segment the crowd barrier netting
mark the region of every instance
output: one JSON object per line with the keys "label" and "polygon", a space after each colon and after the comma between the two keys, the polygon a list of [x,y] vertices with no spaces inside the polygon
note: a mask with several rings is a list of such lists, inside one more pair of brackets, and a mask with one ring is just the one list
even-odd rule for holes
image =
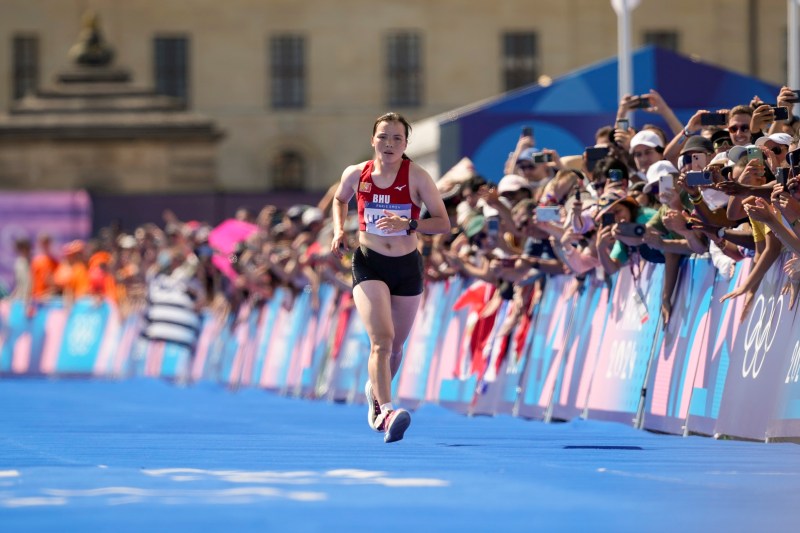
{"label": "crowd barrier netting", "polygon": [[[800,437],[800,328],[797,309],[790,308],[782,257],[765,275],[748,315],[741,321],[743,298],[720,302],[749,272],[750,260],[738,263],[732,279],[723,279],[707,257],[686,258],[680,269],[669,322],[663,327],[660,308],[664,266],[647,263],[640,269],[624,268],[607,282],[592,276],[581,282],[570,276],[549,276],[540,293],[528,300],[504,300],[489,310],[496,288],[489,283],[458,278],[429,283],[407,344],[406,357],[394,384],[398,401],[411,409],[429,401],[469,415],[505,414],[546,421],[579,417],[616,421],[670,434],[698,434],[764,440]],[[350,295],[323,284],[316,299],[307,290],[295,294],[280,288],[266,303],[243,305],[236,314],[202,311],[197,344],[194,348],[142,338],[143,309],[135,309],[123,317],[111,302],[85,297],[68,307],[56,299],[27,307],[21,300],[0,301],[0,373],[1,377],[50,375],[113,378],[152,376],[184,382],[213,381],[231,388],[257,387],[292,396],[347,402],[363,402],[370,342]]]}

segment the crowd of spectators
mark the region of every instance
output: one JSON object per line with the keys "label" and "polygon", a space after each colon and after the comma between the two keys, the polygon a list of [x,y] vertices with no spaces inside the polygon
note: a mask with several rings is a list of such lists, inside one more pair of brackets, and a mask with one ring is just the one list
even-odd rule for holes
{"label": "crowd of spectators", "polygon": [[[681,259],[693,254],[708,254],[723,277],[730,278],[737,262],[752,256],[754,264],[745,279],[724,299],[745,296],[745,312],[764,274],[784,250],[796,254],[784,264],[790,281],[786,289],[796,295],[800,278],[800,153],[797,140],[800,120],[791,112],[799,94],[785,86],[770,104],[757,97],[732,109],[698,110],[684,125],[656,91],[621,99],[616,123],[600,128],[585,153],[561,156],[526,127],[496,176],[479,176],[465,159],[437,182],[451,217],[452,229],[450,235],[419,236],[427,280],[443,280],[455,275],[488,282],[496,288],[486,314],[504,300],[514,300],[518,314],[527,312],[549,275],[573,275],[576,289],[591,275],[603,280],[623,268],[639,269],[644,262],[666,264],[660,316],[667,323]],[[272,299],[277,287],[284,287],[288,306],[292,297],[309,290],[314,306],[320,283],[329,283],[344,293],[350,290],[349,253],[340,260],[329,254],[331,189],[316,205],[295,205],[283,210],[268,204],[257,215],[241,208],[234,218],[252,225],[253,231],[230,251],[221,251],[209,241],[214,228],[206,221],[181,221],[171,212],[164,213],[163,224],[147,224],[128,233],[104,227],[91,241],[71,241],[55,251],[47,235],[39,235],[35,245],[23,238],[17,242],[14,297],[28,301],[31,314],[46,299],[57,295],[68,301],[87,295],[112,299],[124,313],[146,302],[149,284],[159,276],[184,280],[196,306],[235,311],[243,302]],[[649,124],[633,129],[628,118],[633,109],[660,116],[668,129]],[[358,241],[358,222],[351,218],[346,226],[351,254]]]}

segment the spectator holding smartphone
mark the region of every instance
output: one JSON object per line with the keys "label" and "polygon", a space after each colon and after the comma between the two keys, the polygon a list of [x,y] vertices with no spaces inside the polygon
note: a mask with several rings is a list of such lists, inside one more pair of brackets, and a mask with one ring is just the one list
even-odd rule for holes
{"label": "spectator holding smartphone", "polygon": [[[744,295],[745,299],[741,319],[746,317],[752,304],[754,295],[763,277],[781,253],[782,246],[778,238],[763,221],[763,198],[760,203],[758,197],[750,196],[739,202],[734,198],[729,205],[728,212],[729,217],[734,218],[742,209],[750,220],[755,248],[755,255],[753,261],[753,267],[746,279],[742,282],[731,292],[723,296],[720,301],[731,299]],[[746,160],[743,156],[734,168],[734,176],[746,185],[762,186],[766,181],[762,163],[757,159],[752,159],[743,164]]]}
{"label": "spectator holding smartphone", "polygon": [[663,159],[664,149],[664,141],[655,131],[648,129],[643,129],[633,136],[630,143],[630,152],[634,160],[636,168],[644,177],[649,167],[654,163]]}
{"label": "spectator holding smartphone", "polygon": [[631,249],[638,251],[643,246],[643,231],[641,236],[623,235],[620,225],[632,222],[643,225],[651,219],[656,212],[650,208],[640,206],[633,197],[625,196],[603,206],[603,197],[599,203],[601,207],[595,218],[598,228],[596,236],[596,247],[600,263],[606,273],[610,275],[616,273],[629,259]]}
{"label": "spectator holding smartphone", "polygon": [[776,167],[781,167],[788,166],[786,158],[791,146],[793,142],[792,136],[786,133],[777,132],[766,136],[759,137],[754,144],[760,147],[762,146],[774,154],[776,163]]}

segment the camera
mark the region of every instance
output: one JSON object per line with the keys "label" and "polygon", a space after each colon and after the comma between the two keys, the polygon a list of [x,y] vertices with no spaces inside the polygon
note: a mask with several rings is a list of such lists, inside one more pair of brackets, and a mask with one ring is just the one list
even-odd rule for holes
{"label": "camera", "polygon": [[616,182],[621,181],[623,178],[623,173],[621,169],[620,169],[613,168],[608,170],[608,177],[609,181]]}
{"label": "camera", "polygon": [[533,134],[533,128],[530,126],[525,126],[522,128],[521,135],[523,137],[528,136],[532,136]]}
{"label": "camera", "polygon": [[601,217],[601,227],[603,227],[612,226],[616,221],[615,215],[612,213],[604,213]]}
{"label": "camera", "polygon": [[722,126],[726,125],[727,121],[727,115],[724,113],[704,113],[700,115],[700,124],[704,126]]}
{"label": "camera", "polygon": [[633,97],[630,101],[630,107],[632,108],[645,109],[651,107],[650,99],[650,95],[641,95]]}
{"label": "camera", "polygon": [[487,236],[494,238],[498,237],[499,231],[499,219],[495,217],[490,217],[487,221]]}
{"label": "camera", "polygon": [[763,153],[760,148],[756,147],[748,147],[746,151],[746,156],[748,162],[752,160],[759,160],[763,165],[764,159]]}
{"label": "camera", "polygon": [[692,187],[705,186],[709,186],[713,184],[712,173],[709,171],[691,171],[686,173],[686,185]]}
{"label": "camera", "polygon": [[770,106],[774,113],[774,120],[779,121],[788,120],[789,116],[789,111],[787,107]]}
{"label": "camera", "polygon": [[777,179],[778,183],[784,187],[786,187],[787,182],[789,178],[789,172],[791,170],[787,167],[779,167],[777,170]]}
{"label": "camera", "polygon": [[536,164],[547,163],[552,162],[552,155],[549,153],[540,152],[533,155],[533,162]]}
{"label": "camera", "polygon": [[542,222],[560,222],[561,219],[559,207],[544,206],[540,206],[535,209],[537,221]]}
{"label": "camera", "polygon": [[591,146],[593,147],[586,147],[585,151],[586,159],[586,166],[588,171],[592,172],[597,162],[605,158],[609,153],[609,148],[606,146],[597,147]]}
{"label": "camera", "polygon": [[617,119],[615,129],[625,131],[627,132],[629,128],[629,120],[626,118],[620,118],[622,119]]}
{"label": "camera", "polygon": [[627,222],[617,224],[617,231],[620,235],[630,237],[643,237],[646,229],[644,224],[635,223]]}

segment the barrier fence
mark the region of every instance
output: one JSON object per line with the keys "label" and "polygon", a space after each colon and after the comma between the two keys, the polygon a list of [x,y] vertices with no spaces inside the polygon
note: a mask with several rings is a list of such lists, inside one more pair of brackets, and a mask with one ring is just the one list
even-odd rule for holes
{"label": "barrier fence", "polygon": [[[394,384],[399,402],[411,408],[432,401],[465,414],[503,414],[548,421],[579,417],[616,421],[651,430],[674,434],[698,434],[762,440],[800,438],[800,327],[797,310],[782,291],[787,278],[779,260],[763,279],[748,316],[741,320],[743,298],[720,303],[719,298],[737,286],[751,268],[749,259],[738,264],[731,280],[722,279],[708,259],[694,256],[683,263],[674,295],[671,319],[663,328],[660,311],[664,266],[648,263],[639,272],[624,268],[608,283],[592,278],[580,283],[570,276],[549,277],[537,299],[505,301],[491,314],[484,311],[495,290],[491,284],[457,278],[428,284],[408,345],[404,362]],[[21,301],[0,301],[0,376],[61,375],[113,378],[147,376],[186,381],[216,381],[231,388],[258,387],[290,396],[362,403],[370,341],[349,297],[324,284],[315,308],[309,292],[293,295],[279,288],[272,299],[259,305],[244,304],[235,316],[202,312],[199,338],[195,348],[142,338],[143,312],[133,312],[123,318],[113,304],[89,298],[77,301],[67,310],[59,299],[40,304],[32,314]]]}

